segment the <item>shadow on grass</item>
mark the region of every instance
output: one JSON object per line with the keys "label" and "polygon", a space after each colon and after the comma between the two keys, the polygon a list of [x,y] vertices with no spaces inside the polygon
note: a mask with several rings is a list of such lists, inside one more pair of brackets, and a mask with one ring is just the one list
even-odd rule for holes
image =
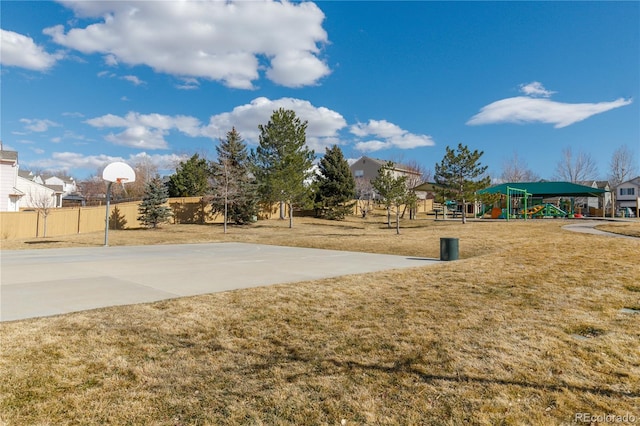
{"label": "shadow on grass", "polygon": [[292,374],[286,377],[287,382],[291,382],[309,375],[332,374],[327,368],[326,363],[338,368],[352,371],[357,375],[364,371],[373,371],[388,374],[410,374],[418,377],[425,382],[435,382],[440,381],[458,383],[467,383],[485,385],[496,385],[513,386],[538,390],[559,392],[566,391],[595,394],[610,397],[617,397],[636,398],[640,397],[640,391],[632,391],[626,392],[599,387],[579,386],[567,384],[535,382],[486,377],[481,377],[462,374],[451,375],[426,373],[420,370],[417,365],[429,365],[420,355],[408,356],[400,358],[391,365],[370,364],[346,360],[339,360],[332,358],[323,358],[315,356],[308,356],[302,353],[294,347],[276,339],[269,339],[272,344],[283,349],[283,352],[265,354],[251,353],[255,357],[268,358],[268,362],[247,366],[249,371],[262,370],[271,370],[276,364],[285,364],[289,362],[299,362],[311,365],[310,372]]}
{"label": "shadow on grass", "polygon": [[25,241],[25,244],[31,244],[29,245],[38,244],[45,244],[56,243],[60,243],[63,241],[57,240],[40,240],[38,241]]}

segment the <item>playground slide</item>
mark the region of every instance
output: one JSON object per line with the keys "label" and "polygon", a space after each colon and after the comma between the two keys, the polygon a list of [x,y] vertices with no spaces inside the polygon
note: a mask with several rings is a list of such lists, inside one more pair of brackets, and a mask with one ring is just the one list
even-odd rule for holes
{"label": "playground slide", "polygon": [[487,206],[485,206],[483,210],[476,215],[477,218],[483,217],[486,214],[491,212],[493,207],[494,206],[489,205]]}
{"label": "playground slide", "polygon": [[546,204],[544,210],[544,216],[562,217],[566,217],[567,213],[559,208],[552,204]]}
{"label": "playground slide", "polygon": [[531,208],[527,209],[525,213],[527,217],[533,218],[534,217],[566,217],[567,213],[554,205],[549,203],[538,205]]}
{"label": "playground slide", "polygon": [[533,217],[533,216],[538,214],[540,211],[544,209],[544,205],[538,205],[526,210],[526,215],[529,217]]}

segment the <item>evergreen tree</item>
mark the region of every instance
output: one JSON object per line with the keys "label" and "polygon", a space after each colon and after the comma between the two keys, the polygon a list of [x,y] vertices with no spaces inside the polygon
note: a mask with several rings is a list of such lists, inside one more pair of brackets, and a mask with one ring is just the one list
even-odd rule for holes
{"label": "evergreen tree", "polygon": [[294,111],[281,108],[273,112],[269,122],[265,125],[259,125],[259,146],[252,153],[251,158],[260,196],[263,202],[268,205],[278,202],[289,205],[289,227],[293,227],[293,207],[302,205],[309,200],[310,191],[305,182],[311,175],[311,168],[315,155],[306,145],[306,135],[307,121],[302,122],[296,115]]}
{"label": "evergreen tree", "polygon": [[236,224],[242,224],[250,222],[258,214],[257,194],[256,185],[251,175],[247,148],[236,129],[232,128],[227,134],[225,140],[221,140],[220,144],[216,147],[218,158],[216,162],[212,163],[212,205],[214,212],[224,213],[224,229],[226,234],[226,225],[230,220]]}
{"label": "evergreen tree", "polygon": [[408,192],[407,187],[407,176],[403,175],[395,176],[394,171],[394,162],[389,162],[379,169],[378,176],[370,182],[376,192],[382,199],[387,211],[387,224],[390,229],[391,226],[390,221],[391,211],[391,207],[395,205],[396,215],[396,233],[400,233],[399,223],[400,205],[406,201]]}
{"label": "evergreen tree", "polygon": [[171,208],[165,205],[168,200],[168,190],[158,175],[147,182],[145,188],[145,192],[141,203],[138,209],[139,216],[137,219],[143,223],[147,227],[157,228],[158,224],[167,222],[171,214]]}
{"label": "evergreen tree", "polygon": [[205,195],[208,191],[209,187],[209,183],[208,179],[210,174],[208,162],[196,153],[189,159],[180,163],[176,170],[176,173],[170,177],[168,184],[169,197],[178,197],[201,196]]}
{"label": "evergreen tree", "polygon": [[341,149],[335,144],[332,148],[327,148],[324,156],[319,163],[319,175],[317,178],[318,185],[316,195],[316,203],[321,210],[323,215],[328,218],[341,220],[353,210],[354,205],[353,200],[355,196],[355,180],[350,170],[348,162],[344,157]]}
{"label": "evergreen tree", "polygon": [[117,205],[115,205],[109,219],[109,229],[118,230],[124,229],[127,223],[127,221],[120,211]]}
{"label": "evergreen tree", "polygon": [[436,164],[434,177],[436,182],[443,187],[442,196],[448,198],[461,202],[463,207],[462,223],[466,223],[466,208],[467,200],[474,199],[476,191],[485,188],[490,185],[490,177],[480,178],[487,171],[487,166],[483,166],[479,161],[484,152],[476,150],[471,152],[468,147],[458,144],[457,152],[447,146],[445,155],[441,163]]}

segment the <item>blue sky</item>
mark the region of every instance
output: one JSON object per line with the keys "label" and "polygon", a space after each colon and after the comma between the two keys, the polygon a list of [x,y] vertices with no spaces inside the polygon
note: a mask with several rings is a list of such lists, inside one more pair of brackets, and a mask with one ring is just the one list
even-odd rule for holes
{"label": "blue sky", "polygon": [[234,125],[251,148],[257,144],[258,124],[265,124],[274,108],[290,108],[308,122],[308,145],[321,155],[327,145],[339,144],[348,159],[364,155],[401,162],[414,161],[433,171],[447,147],[461,143],[485,152],[482,161],[496,178],[514,154],[542,178],[551,179],[564,149],[586,153],[596,161],[600,177],[607,177],[612,152],[625,144],[640,162],[640,2],[349,2],[285,3],[265,1],[220,2],[156,1],[129,2],[65,1],[57,2],[1,1],[1,137],[5,149],[18,150],[21,168],[63,170],[82,180],[111,161],[153,162],[163,174],[170,174],[178,161],[197,152],[214,160],[217,141]]}

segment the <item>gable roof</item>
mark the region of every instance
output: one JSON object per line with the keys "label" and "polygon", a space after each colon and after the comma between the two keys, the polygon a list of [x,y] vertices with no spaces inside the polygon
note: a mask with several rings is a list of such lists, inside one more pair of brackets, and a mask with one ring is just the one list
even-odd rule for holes
{"label": "gable roof", "polygon": [[526,191],[534,196],[543,197],[554,197],[558,196],[577,197],[591,196],[596,197],[607,192],[603,189],[567,182],[514,182],[512,183],[505,183],[497,185],[478,191],[479,194],[506,194],[507,188],[512,188]]}
{"label": "gable roof", "polygon": [[640,186],[640,176],[638,176],[636,177],[620,183],[620,184],[617,185],[618,187],[622,185],[631,184],[635,185]]}
{"label": "gable roof", "polygon": [[395,164],[394,165],[393,169],[397,171],[413,174],[420,175],[420,172],[417,171],[406,165],[395,162],[390,160],[384,160],[370,157],[366,156],[363,156],[357,160],[351,166],[361,160],[365,161],[368,160],[380,167],[384,166],[390,161]]}
{"label": "gable roof", "polygon": [[442,189],[444,187],[434,182],[425,182],[413,188],[413,190],[418,191],[435,192]]}
{"label": "gable roof", "polygon": [[17,162],[18,158],[18,152],[14,151],[0,150],[0,160],[10,161],[13,162]]}

